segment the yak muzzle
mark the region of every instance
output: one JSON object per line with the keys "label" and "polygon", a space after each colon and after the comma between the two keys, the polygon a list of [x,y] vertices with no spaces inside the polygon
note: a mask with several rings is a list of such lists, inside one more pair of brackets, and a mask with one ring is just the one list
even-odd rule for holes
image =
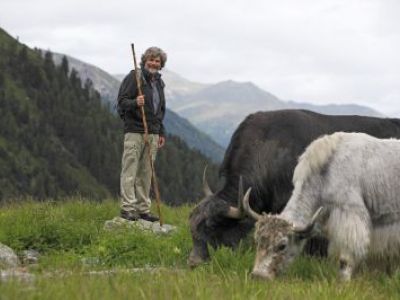
{"label": "yak muzzle", "polygon": [[192,237],[193,243],[193,247],[187,260],[187,263],[190,268],[194,268],[201,264],[202,264],[208,261],[210,257],[209,254],[207,244],[206,242],[202,241]]}

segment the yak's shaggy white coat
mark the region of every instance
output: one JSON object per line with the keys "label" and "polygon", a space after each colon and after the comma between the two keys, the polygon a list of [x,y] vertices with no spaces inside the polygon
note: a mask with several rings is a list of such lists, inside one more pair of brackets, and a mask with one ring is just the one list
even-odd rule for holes
{"label": "yak's shaggy white coat", "polygon": [[353,267],[368,256],[399,257],[400,251],[400,141],[393,139],[378,139],[362,133],[346,133],[340,132],[317,139],[311,143],[300,158],[294,173],[293,182],[295,187],[292,196],[280,217],[297,226],[303,226],[307,224],[317,209],[322,206],[325,210],[321,223],[324,232],[330,241],[329,253],[343,259]]}

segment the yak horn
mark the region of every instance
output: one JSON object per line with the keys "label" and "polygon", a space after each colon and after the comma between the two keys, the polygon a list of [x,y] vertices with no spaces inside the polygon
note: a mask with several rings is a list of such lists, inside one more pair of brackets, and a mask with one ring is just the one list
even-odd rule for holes
{"label": "yak horn", "polygon": [[243,198],[242,204],[243,202],[243,208],[244,210],[247,214],[248,215],[254,219],[258,221],[259,220],[260,220],[262,216],[259,214],[253,211],[250,207],[249,202],[249,198],[251,190],[251,188],[249,188]]}
{"label": "yak horn", "polygon": [[203,176],[203,191],[206,197],[207,196],[212,196],[213,194],[213,193],[210,188],[207,182],[206,178],[207,164],[204,169]]}

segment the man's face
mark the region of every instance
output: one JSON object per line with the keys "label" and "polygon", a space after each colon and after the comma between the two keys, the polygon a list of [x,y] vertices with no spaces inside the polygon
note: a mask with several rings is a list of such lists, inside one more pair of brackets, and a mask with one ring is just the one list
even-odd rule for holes
{"label": "man's face", "polygon": [[161,58],[159,57],[151,57],[147,59],[144,66],[149,72],[153,74],[160,70],[161,68]]}

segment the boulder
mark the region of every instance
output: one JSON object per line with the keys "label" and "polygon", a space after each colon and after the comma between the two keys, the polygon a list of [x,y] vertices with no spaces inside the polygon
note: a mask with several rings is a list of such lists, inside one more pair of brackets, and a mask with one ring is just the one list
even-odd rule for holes
{"label": "boulder", "polygon": [[0,270],[14,268],[18,267],[20,264],[18,257],[14,251],[9,247],[5,245],[0,243]]}

